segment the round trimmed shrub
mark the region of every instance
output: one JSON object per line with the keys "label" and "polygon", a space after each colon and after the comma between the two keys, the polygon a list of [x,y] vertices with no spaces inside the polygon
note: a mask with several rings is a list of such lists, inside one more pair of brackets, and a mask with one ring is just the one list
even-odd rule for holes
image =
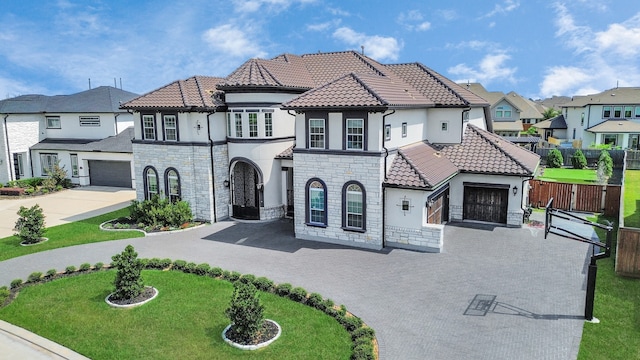
{"label": "round trimmed shrub", "polygon": [[259,277],[255,279],[254,284],[258,289],[259,290],[266,292],[272,292],[274,284],[273,281],[265,277]]}
{"label": "round trimmed shrub", "polygon": [[32,283],[39,282],[41,279],[43,274],[41,273],[43,272],[32,272],[28,277],[27,282]]}
{"label": "round trimmed shrub", "polygon": [[10,288],[13,289],[19,288],[23,283],[23,280],[21,279],[14,279],[10,284]]}
{"label": "round trimmed shrub", "polygon": [[46,278],[51,278],[57,275],[57,270],[55,269],[51,269],[47,271],[45,275]]}
{"label": "round trimmed shrub", "polygon": [[175,260],[173,263],[172,269],[181,271],[186,268],[187,263],[185,260]]}
{"label": "round trimmed shrub", "polygon": [[213,267],[209,272],[209,276],[216,278],[220,277],[223,275],[224,271],[219,267]]}
{"label": "round trimmed shrub", "polygon": [[551,149],[548,154],[547,157],[547,166],[553,168],[560,168],[564,165],[564,160],[561,152],[557,149]]}
{"label": "round trimmed shrub", "polygon": [[89,263],[84,263],[80,265],[79,270],[80,271],[89,271],[91,268],[91,264]]}
{"label": "round trimmed shrub", "polygon": [[325,307],[322,296],[320,294],[316,293],[311,293],[307,299],[306,304],[317,309],[324,311]]}
{"label": "round trimmed shrub", "polygon": [[289,298],[297,302],[303,302],[306,300],[307,292],[304,288],[298,287],[294,287],[291,291],[289,295]]}
{"label": "round trimmed shrub", "polygon": [[211,268],[210,268],[209,264],[205,263],[200,263],[202,264],[198,264],[195,269],[195,273],[199,275],[207,275],[209,272]]}
{"label": "round trimmed shrub", "polygon": [[104,267],[104,263],[100,262],[98,262],[93,265],[93,268],[95,271],[99,271],[103,269]]}
{"label": "round trimmed shrub", "polygon": [[76,267],[72,265],[65,267],[65,273],[72,273],[76,271]]}
{"label": "round trimmed shrub", "polygon": [[577,149],[572,156],[571,160],[573,168],[576,169],[583,169],[587,167],[587,161],[585,156],[581,150]]}
{"label": "round trimmed shrub", "polygon": [[288,297],[292,289],[292,285],[288,283],[281,283],[283,284],[278,284],[276,287],[276,294],[283,297]]}

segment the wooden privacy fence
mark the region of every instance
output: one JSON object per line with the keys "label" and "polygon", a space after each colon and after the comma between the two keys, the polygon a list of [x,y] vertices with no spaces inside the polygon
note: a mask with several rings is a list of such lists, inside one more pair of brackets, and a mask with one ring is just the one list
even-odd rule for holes
{"label": "wooden privacy fence", "polygon": [[632,228],[620,227],[618,231],[618,236],[616,252],[615,270],[617,274],[625,276],[640,278],[640,229],[636,228]]}
{"label": "wooden privacy fence", "polygon": [[[595,168],[596,164],[602,150],[590,149],[581,149],[587,160],[588,166]],[[625,154],[625,150],[607,150],[613,160],[614,168],[622,168],[624,163]],[[576,151],[578,149],[569,148],[557,148],[562,154],[564,162],[563,166],[572,167],[571,158]],[[547,156],[551,148],[537,148],[535,152],[541,157],[541,164],[546,165]]]}
{"label": "wooden privacy fence", "polygon": [[551,182],[536,180],[530,180],[529,201],[530,205],[536,207],[544,207],[552,197],[554,200],[554,208],[570,211],[578,211],[603,213],[608,216],[619,216],[621,186],[615,185],[592,185]]}
{"label": "wooden privacy fence", "polygon": [[626,153],[626,169],[629,170],[640,170],[640,150],[627,150]]}

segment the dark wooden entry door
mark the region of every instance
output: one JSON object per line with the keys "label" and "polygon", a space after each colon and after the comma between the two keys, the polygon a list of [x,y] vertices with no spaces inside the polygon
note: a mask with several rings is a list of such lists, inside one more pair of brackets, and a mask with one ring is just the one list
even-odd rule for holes
{"label": "dark wooden entry door", "polygon": [[234,166],[233,175],[233,216],[237,218],[244,219],[258,220],[260,218],[259,211],[259,191],[256,186],[258,182],[257,173],[254,168],[250,164],[243,162],[239,162]]}
{"label": "dark wooden entry door", "polygon": [[506,224],[507,222],[508,196],[509,188],[493,188],[465,186],[464,191],[463,219]]}

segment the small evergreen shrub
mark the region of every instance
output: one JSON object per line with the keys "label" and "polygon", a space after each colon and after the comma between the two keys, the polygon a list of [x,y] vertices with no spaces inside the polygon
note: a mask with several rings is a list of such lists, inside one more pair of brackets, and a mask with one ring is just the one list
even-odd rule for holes
{"label": "small evergreen shrub", "polygon": [[242,275],[242,274],[236,271],[231,271],[225,279],[231,282],[236,282]]}
{"label": "small evergreen shrub", "polygon": [[22,285],[23,281],[22,279],[14,279],[10,284],[11,289],[15,289],[20,287]]}
{"label": "small evergreen shrub", "polygon": [[16,235],[19,236],[22,241],[27,244],[34,244],[40,242],[43,236],[45,228],[44,216],[42,208],[37,204],[28,209],[22,205],[17,213],[19,216],[15,224]]}
{"label": "small evergreen shrub", "polygon": [[134,223],[141,223],[146,226],[155,227],[179,227],[184,224],[192,221],[193,217],[189,203],[184,201],[172,202],[169,199],[158,196],[153,196],[152,199],[141,201],[133,200],[129,206],[130,218]]}
{"label": "small evergreen shrub", "polygon": [[41,279],[43,274],[41,273],[43,272],[32,272],[28,277],[27,281],[28,283],[32,283],[39,282]]}
{"label": "small evergreen shrub", "polygon": [[5,301],[10,295],[10,291],[6,286],[2,286],[1,288],[0,286],[0,308]]}
{"label": "small evergreen shrub", "polygon": [[96,271],[99,271],[103,269],[104,268],[104,264],[102,262],[98,262],[93,265],[93,269]]}
{"label": "small evergreen shrub", "polygon": [[303,302],[306,300],[307,292],[304,288],[298,287],[294,287],[291,291],[289,295],[289,298],[297,302]]}
{"label": "small evergreen shrub", "polygon": [[362,327],[363,323],[361,319],[355,316],[351,316],[339,314],[336,318],[345,329],[350,333],[361,327]]}
{"label": "small evergreen shrub", "polygon": [[243,274],[239,280],[240,281],[246,283],[254,284],[254,286],[255,286],[254,282],[256,278],[254,275],[250,274]]}
{"label": "small evergreen shrub", "polygon": [[65,268],[65,273],[67,273],[67,274],[75,272],[77,270],[75,266],[71,265]]}
{"label": "small evergreen shrub", "polygon": [[145,268],[150,269],[160,269],[159,265],[160,261],[160,259],[158,258],[151,258],[146,261]]}
{"label": "small evergreen shrub", "polygon": [[203,275],[207,275],[209,272],[211,268],[208,263],[200,263],[202,264],[198,264],[195,269],[195,273],[202,276]]}
{"label": "small evergreen shrub", "polygon": [[366,327],[361,327],[350,333],[354,341],[359,338],[364,338],[369,340],[370,341],[374,339],[375,337],[375,332],[372,328]]}
{"label": "small evergreen shrub", "polygon": [[224,272],[220,267],[214,267],[210,269],[209,276],[216,278],[218,278],[222,276]]}
{"label": "small evergreen shrub", "polygon": [[255,279],[254,284],[259,290],[266,292],[272,292],[274,284],[273,281],[265,277],[259,277]]}
{"label": "small evergreen shrub", "polygon": [[551,149],[548,154],[547,157],[547,166],[553,168],[560,168],[564,165],[564,160],[561,152],[557,149]]}
{"label": "small evergreen shrub", "polygon": [[325,307],[322,296],[318,293],[311,293],[308,298],[306,302],[306,304],[314,308],[324,311]]}
{"label": "small evergreen shrub", "polygon": [[283,284],[278,284],[276,287],[276,294],[283,297],[288,297],[292,289],[292,285],[288,283],[281,283]]}
{"label": "small evergreen shrub", "polygon": [[91,269],[91,264],[89,263],[82,263],[79,268],[79,271],[83,272],[88,271]]}
{"label": "small evergreen shrub", "polygon": [[587,161],[585,156],[581,150],[577,149],[574,153],[571,158],[571,162],[574,169],[583,169],[587,167]]}
{"label": "small evergreen shrub", "polygon": [[197,264],[193,262],[188,262],[185,266],[183,270],[183,272],[188,273],[195,273],[196,271]]}
{"label": "small evergreen shrub", "polygon": [[227,333],[227,336],[231,335],[233,339],[240,340],[247,342],[251,341],[262,327],[264,316],[263,317],[264,308],[257,294],[257,290],[254,285],[238,281],[234,283],[234,290],[229,307],[225,310],[225,314],[233,324],[230,330],[231,334]]}
{"label": "small evergreen shrub", "polygon": [[131,299],[139,295],[144,290],[144,285],[141,273],[143,266],[142,262],[138,258],[133,246],[128,245],[122,253],[114,255],[112,259],[117,270],[116,276],[114,282],[115,291],[111,296],[116,300]]}
{"label": "small evergreen shrub", "polygon": [[340,307],[338,311],[341,315],[345,316],[347,312],[346,306],[343,304],[341,305],[340,306]]}
{"label": "small evergreen shrub", "polygon": [[373,346],[372,344],[358,344],[360,345],[354,347],[351,357],[352,360],[373,360],[375,359]]}
{"label": "small evergreen shrub", "polygon": [[57,275],[57,270],[55,269],[51,269],[47,271],[45,275],[45,278],[49,279],[52,278]]}
{"label": "small evergreen shrub", "polygon": [[603,149],[600,153],[599,158],[597,164],[597,176],[600,183],[606,183],[608,179],[612,176],[613,172],[613,161],[608,151]]}
{"label": "small evergreen shrub", "polygon": [[173,263],[172,269],[175,270],[183,271],[185,269],[187,262],[184,260],[175,260]]}

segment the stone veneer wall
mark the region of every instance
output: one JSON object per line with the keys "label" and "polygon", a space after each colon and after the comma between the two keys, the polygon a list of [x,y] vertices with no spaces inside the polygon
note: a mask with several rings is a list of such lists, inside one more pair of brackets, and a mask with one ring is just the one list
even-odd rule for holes
{"label": "stone veneer wall", "polygon": [[[361,156],[346,154],[320,154],[294,153],[293,161],[294,167],[294,183],[295,233],[296,237],[301,239],[335,243],[367,248],[378,249],[382,248],[382,218],[383,214],[381,192],[381,186],[383,179],[384,157],[380,156]],[[363,185],[366,195],[366,232],[361,232],[342,230],[342,190],[345,183],[352,180],[357,181]],[[327,199],[327,227],[310,226],[305,224],[305,214],[307,210],[305,204],[305,188],[307,181],[312,178],[318,178],[324,181],[327,187],[327,191],[325,195]]]}
{"label": "stone veneer wall", "polygon": [[[133,148],[137,199],[144,200],[144,180],[143,171],[146,166],[153,166],[158,174],[158,181],[161,194],[166,194],[164,173],[167,168],[172,167],[178,171],[180,177],[181,197],[190,204],[195,218],[207,221],[213,221],[213,197],[209,145],[171,145],[134,143]],[[216,200],[217,220],[228,217],[229,188],[224,187],[223,182],[227,177],[228,161],[226,157],[226,145],[216,145],[214,149],[214,161],[216,173]]]}
{"label": "stone veneer wall", "polygon": [[279,219],[284,217],[286,213],[286,207],[283,205],[279,205],[281,206],[276,206],[268,208],[264,207],[260,209],[260,220],[272,220]]}
{"label": "stone veneer wall", "polygon": [[444,225],[434,224],[424,225],[419,229],[399,227],[397,226],[385,226],[385,246],[428,252],[441,252],[443,247],[443,239]]}

